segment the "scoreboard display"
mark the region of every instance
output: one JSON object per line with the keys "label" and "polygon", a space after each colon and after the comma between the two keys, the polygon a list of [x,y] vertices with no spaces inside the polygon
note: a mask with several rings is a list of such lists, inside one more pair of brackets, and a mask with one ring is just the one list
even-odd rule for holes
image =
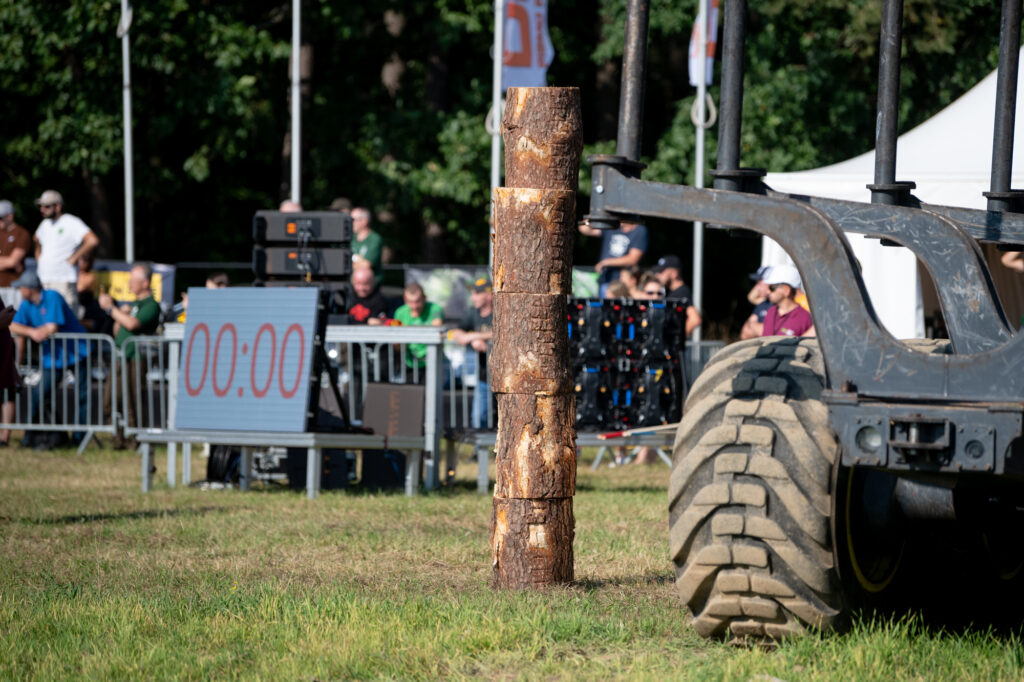
{"label": "scoreboard display", "polygon": [[310,397],[313,390],[319,390],[319,376],[313,377],[319,365],[315,361],[320,325],[319,295],[317,288],[238,288],[218,289],[190,288],[185,331],[180,352],[176,428],[200,430],[302,432],[307,430],[315,405],[311,405]]}

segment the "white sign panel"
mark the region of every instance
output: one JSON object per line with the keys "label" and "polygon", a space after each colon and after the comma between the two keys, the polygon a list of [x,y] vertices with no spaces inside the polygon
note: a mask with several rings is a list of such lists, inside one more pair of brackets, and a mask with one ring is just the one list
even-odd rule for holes
{"label": "white sign panel", "polygon": [[313,288],[240,288],[218,289],[190,288],[185,332],[181,348],[175,428],[209,430],[305,432],[316,329],[318,289]]}

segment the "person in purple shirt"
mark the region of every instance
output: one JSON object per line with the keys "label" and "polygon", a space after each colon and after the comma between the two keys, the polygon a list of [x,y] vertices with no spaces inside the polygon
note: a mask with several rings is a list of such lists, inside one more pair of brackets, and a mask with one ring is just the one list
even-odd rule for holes
{"label": "person in purple shirt", "polygon": [[769,301],[772,305],[768,310],[764,319],[762,336],[816,336],[812,319],[809,313],[795,301],[795,296],[802,283],[798,272],[793,265],[774,265],[763,279],[769,288]]}
{"label": "person in purple shirt", "polygon": [[[54,290],[44,290],[38,276],[34,271],[27,271],[11,284],[18,289],[23,299],[10,325],[11,334],[21,337],[27,337],[41,345],[41,379],[33,390],[31,422],[35,423],[42,406],[48,403],[51,392],[63,384],[65,370],[74,368],[80,359],[88,356],[88,343],[84,340],[73,341],[67,340],[59,341],[49,338],[56,333],[86,333],[85,329],[60,293]],[[75,384],[78,395],[78,424],[87,424],[89,377],[79,374],[76,378]],[[73,436],[77,443],[85,433],[77,432]]]}

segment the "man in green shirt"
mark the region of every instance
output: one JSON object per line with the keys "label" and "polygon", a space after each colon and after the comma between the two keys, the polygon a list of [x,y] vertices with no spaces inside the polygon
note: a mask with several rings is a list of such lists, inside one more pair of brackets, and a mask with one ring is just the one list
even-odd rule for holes
{"label": "man in green shirt", "polygon": [[[397,309],[393,318],[403,325],[412,326],[441,326],[443,319],[443,312],[441,306],[427,301],[422,287],[416,283],[411,283],[406,286],[403,293],[404,304]],[[407,349],[406,365],[410,368],[424,368],[426,364],[426,346],[422,344],[415,344],[409,343]],[[420,379],[425,375],[419,373]]]}
{"label": "man in green shirt", "polygon": [[370,228],[370,211],[364,207],[356,207],[351,212],[353,228],[353,236],[352,245],[353,260],[361,259],[367,261],[377,275],[377,282],[380,283],[382,268],[382,255],[383,241],[380,235]]}
{"label": "man in green shirt", "polygon": [[[160,321],[160,309],[151,290],[152,269],[147,264],[134,264],[129,273],[129,289],[136,301],[125,303],[118,308],[109,293],[104,292],[99,295],[99,305],[114,321],[115,344],[121,349],[128,338],[138,335],[149,335],[155,333]],[[138,375],[135,344],[131,344],[124,350],[128,369],[127,384],[129,395],[127,402],[127,424],[134,426],[138,424],[137,408],[134,389]],[[115,449],[123,449],[129,446],[118,427],[114,444]],[[110,406],[110,395],[105,397],[105,406]]]}

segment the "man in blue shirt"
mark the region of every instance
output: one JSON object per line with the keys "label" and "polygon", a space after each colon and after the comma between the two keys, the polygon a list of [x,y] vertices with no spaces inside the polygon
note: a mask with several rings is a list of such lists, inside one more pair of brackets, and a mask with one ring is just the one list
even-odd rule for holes
{"label": "man in blue shirt", "polygon": [[[86,333],[85,329],[61,295],[55,290],[43,290],[41,283],[35,272],[26,270],[11,286],[18,288],[23,300],[10,326],[10,331],[17,336],[30,338],[41,345],[41,379],[34,389],[31,398],[32,405],[31,422],[36,423],[42,405],[49,401],[51,393],[63,383],[65,370],[75,367],[79,360],[88,355],[88,345],[85,340],[71,341],[50,339],[52,335],[58,333]],[[89,377],[80,372],[75,378],[78,398],[78,424],[83,425],[87,423],[87,417]],[[75,432],[74,439],[78,442],[83,436],[83,432]],[[64,419],[70,421],[69,415]]]}

